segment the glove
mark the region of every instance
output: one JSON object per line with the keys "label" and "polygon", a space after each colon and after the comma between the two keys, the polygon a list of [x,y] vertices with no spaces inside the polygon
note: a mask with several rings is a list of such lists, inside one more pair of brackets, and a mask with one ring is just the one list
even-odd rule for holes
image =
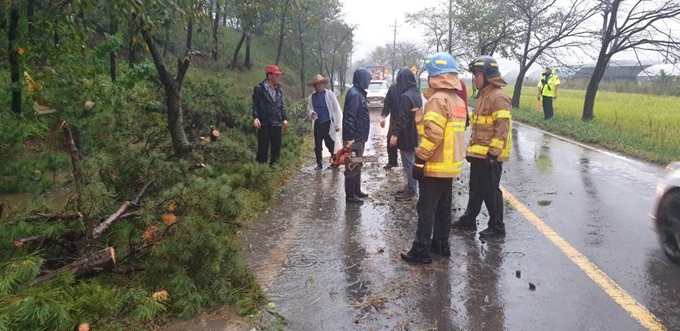
{"label": "glove", "polygon": [[257,119],[254,119],[254,124],[255,128],[259,129],[261,128],[261,124],[259,120],[260,119],[255,118]]}
{"label": "glove", "polygon": [[469,163],[472,163],[472,160],[476,158],[466,155],[465,158]]}
{"label": "glove", "polygon": [[499,155],[493,155],[489,153],[487,153],[487,159],[490,164],[493,164],[497,162],[498,156]]}
{"label": "glove", "polygon": [[426,161],[420,159],[416,157],[416,161],[415,162],[412,170],[412,174],[413,178],[420,181],[424,178],[424,170]]}

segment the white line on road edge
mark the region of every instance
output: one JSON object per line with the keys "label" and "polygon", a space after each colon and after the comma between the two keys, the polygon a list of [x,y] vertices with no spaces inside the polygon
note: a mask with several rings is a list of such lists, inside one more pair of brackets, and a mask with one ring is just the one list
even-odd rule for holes
{"label": "white line on road edge", "polygon": [[543,130],[525,123],[513,120],[513,124],[516,123],[542,133],[575,145],[610,156],[626,161],[633,163],[642,164],[646,164],[642,161],[638,160],[627,157],[608,150],[603,149],[579,142],[563,136]]}
{"label": "white line on road edge", "polygon": [[535,215],[531,211],[504,188],[501,187],[505,199],[545,236],[550,240],[574,263],[591,279],[599,286],[620,306],[625,310],[644,327],[648,330],[655,331],[664,331],[668,329],[646,308],[639,303],[620,286],[587,258],[556,233],[550,226]]}

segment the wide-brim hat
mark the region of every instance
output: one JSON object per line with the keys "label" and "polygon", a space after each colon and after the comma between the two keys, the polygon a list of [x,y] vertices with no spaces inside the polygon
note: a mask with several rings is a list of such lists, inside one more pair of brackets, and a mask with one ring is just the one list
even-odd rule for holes
{"label": "wide-brim hat", "polygon": [[312,82],[307,84],[307,86],[313,87],[315,84],[320,83],[328,84],[329,82],[329,78],[324,78],[322,75],[318,74],[313,78]]}

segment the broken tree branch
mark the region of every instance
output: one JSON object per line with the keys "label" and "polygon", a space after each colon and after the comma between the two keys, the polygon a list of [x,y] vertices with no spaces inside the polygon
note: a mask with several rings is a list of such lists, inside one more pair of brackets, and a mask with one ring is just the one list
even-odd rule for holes
{"label": "broken tree branch", "polygon": [[63,271],[70,271],[76,276],[80,276],[89,272],[102,270],[105,269],[112,269],[115,265],[115,252],[113,247],[109,247],[102,250],[82,256],[73,262],[59,269],[51,271],[46,271],[45,274],[33,280],[32,285],[46,281],[55,277]]}
{"label": "broken tree branch", "polygon": [[114,222],[121,218],[122,215],[126,212],[130,205],[130,201],[125,201],[118,210],[104,221],[94,228],[93,233],[93,238],[96,238]]}
{"label": "broken tree branch", "polygon": [[23,245],[35,242],[43,242],[46,238],[45,236],[41,235],[35,235],[37,236],[33,236],[25,238],[24,238],[14,241],[14,246],[17,248],[21,248]]}
{"label": "broken tree branch", "polygon": [[110,216],[104,221],[95,227],[92,233],[94,238],[96,238],[102,234],[108,227],[116,221],[122,219],[130,217],[137,216],[137,214],[131,213],[127,213],[127,211],[131,206],[139,206],[141,202],[142,197],[146,192],[148,188],[154,181],[151,181],[144,185],[144,186],[132,202],[127,201],[123,203],[119,209],[115,213]]}
{"label": "broken tree branch", "polygon": [[73,174],[78,186],[82,183],[83,176],[81,170],[79,166],[79,162],[78,151],[71,131],[66,121],[61,122],[61,128],[64,133],[66,137],[71,159],[73,170]]}
{"label": "broken tree branch", "polygon": [[25,222],[38,221],[42,221],[65,220],[74,220],[79,219],[84,216],[79,212],[73,213],[61,213],[53,214],[41,213],[31,216],[25,218],[24,220]]}

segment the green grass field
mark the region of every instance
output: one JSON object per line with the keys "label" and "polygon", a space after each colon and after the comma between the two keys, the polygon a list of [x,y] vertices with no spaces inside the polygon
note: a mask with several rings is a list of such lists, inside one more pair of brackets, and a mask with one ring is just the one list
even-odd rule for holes
{"label": "green grass field", "polygon": [[[515,109],[513,117],[519,121],[587,143],[596,145],[632,156],[661,164],[680,159],[680,97],[607,92],[598,92],[595,105],[594,120],[586,123],[581,121],[585,90],[560,90],[558,99],[554,103],[555,113],[553,119],[545,121],[541,112],[536,112],[537,93],[534,87],[523,87],[520,109]],[[507,88],[508,95],[512,96],[512,88]]]}

